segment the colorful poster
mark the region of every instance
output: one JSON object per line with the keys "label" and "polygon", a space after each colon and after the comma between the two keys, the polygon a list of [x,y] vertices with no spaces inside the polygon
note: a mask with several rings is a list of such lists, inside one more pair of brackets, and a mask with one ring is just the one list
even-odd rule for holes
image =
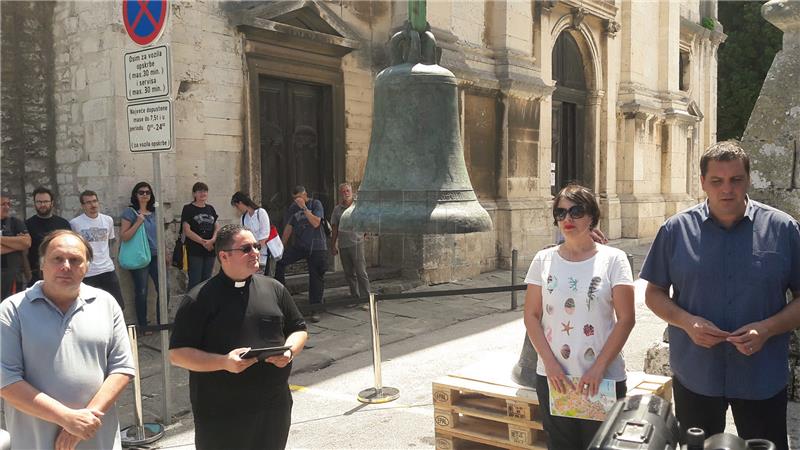
{"label": "colorful poster", "polygon": [[[613,380],[603,379],[600,384],[597,395],[587,398],[577,391],[569,389],[564,394],[557,392],[550,384],[550,393],[549,400],[551,415],[556,416],[602,421],[605,420],[607,412],[611,409],[616,402],[615,382]],[[574,386],[578,385],[581,377],[569,377]]]}

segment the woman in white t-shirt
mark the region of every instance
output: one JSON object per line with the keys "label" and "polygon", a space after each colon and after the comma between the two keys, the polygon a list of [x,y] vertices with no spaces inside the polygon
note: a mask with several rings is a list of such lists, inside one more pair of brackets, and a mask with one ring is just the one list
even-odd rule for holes
{"label": "woman in white t-shirt", "polygon": [[242,215],[240,220],[242,225],[253,233],[255,238],[260,246],[259,264],[264,274],[269,275],[267,272],[268,268],[267,266],[269,254],[267,243],[271,227],[269,217],[266,211],[260,207],[246,194],[238,190],[231,198],[231,205],[235,207]]}
{"label": "woman in white t-shirt", "polygon": [[626,373],[621,351],[634,325],[634,293],[631,267],[624,252],[595,242],[590,235],[600,220],[600,210],[592,192],[587,188],[573,184],[562,189],[555,197],[553,207],[554,222],[564,237],[564,243],[538,252],[531,263],[526,279],[527,287],[524,320],[528,335],[538,354],[537,389],[545,429],[548,433],[548,448],[552,450],[584,450],[603,422],[550,415],[549,403],[550,389],[563,393],[573,389],[586,397],[595,395],[603,378],[615,381],[617,399],[626,395]]}

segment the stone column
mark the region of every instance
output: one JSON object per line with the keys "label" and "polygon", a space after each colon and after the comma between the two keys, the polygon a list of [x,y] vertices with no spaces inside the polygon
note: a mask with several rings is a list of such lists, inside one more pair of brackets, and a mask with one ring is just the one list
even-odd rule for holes
{"label": "stone column", "polygon": [[[800,220],[800,76],[800,2],[785,0],[771,0],[762,6],[762,16],[783,31],[783,48],[776,55],[767,75],[743,136],[742,145],[751,158],[751,197],[787,212]],[[792,374],[789,395],[793,400],[800,400],[800,334],[795,331],[790,348],[790,367]]]}

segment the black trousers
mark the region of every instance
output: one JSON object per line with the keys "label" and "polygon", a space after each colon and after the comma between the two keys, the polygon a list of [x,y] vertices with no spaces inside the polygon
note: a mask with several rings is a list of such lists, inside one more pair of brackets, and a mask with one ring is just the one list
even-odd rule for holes
{"label": "black trousers", "polygon": [[282,257],[277,263],[275,275],[276,280],[285,285],[285,270],[287,266],[303,259],[307,259],[309,274],[309,304],[319,304],[323,302],[324,284],[324,275],[328,267],[328,258],[329,252],[326,250],[321,250],[311,251],[294,246],[285,249]]}
{"label": "black trousers", "polygon": [[673,377],[673,388],[676,416],[679,422],[681,437],[684,437],[688,428],[696,427],[704,430],[707,437],[724,432],[726,421],[726,410],[730,405],[739,436],[744,439],[767,439],[773,442],[779,450],[788,450],[787,427],[787,392],[786,387],[770,399],[758,400],[748,400],[719,397],[710,397],[695,393],[681,384],[677,377]]}
{"label": "black trousers", "polygon": [[[586,450],[603,422],[597,421],[556,416],[551,416],[549,406],[549,385],[546,377],[537,374],[536,379],[537,383],[536,388],[544,428],[547,433],[547,445],[549,450]],[[617,399],[625,397],[627,390],[626,381],[619,381],[615,385]]]}
{"label": "black trousers", "polygon": [[119,281],[115,271],[109,271],[93,276],[84,278],[83,283],[84,283],[90,286],[104,290],[113,296],[123,311],[125,309],[124,300]]}
{"label": "black trousers", "polygon": [[286,446],[291,420],[291,412],[293,401],[288,385],[283,389],[277,389],[260,410],[243,412],[231,411],[223,411],[212,416],[201,416],[196,413],[194,419],[195,427],[195,446],[197,450],[283,450]]}

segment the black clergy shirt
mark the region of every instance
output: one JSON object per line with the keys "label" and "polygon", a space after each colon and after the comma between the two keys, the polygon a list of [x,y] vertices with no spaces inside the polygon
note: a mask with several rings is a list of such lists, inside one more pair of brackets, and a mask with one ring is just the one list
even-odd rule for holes
{"label": "black clergy shirt", "polygon": [[[282,346],[289,335],[297,331],[305,331],[307,326],[287,289],[274,279],[256,274],[245,281],[243,287],[236,287],[236,283],[220,271],[216,276],[190,290],[186,295],[177,313],[170,341],[170,349],[189,347],[216,354],[226,354],[235,348],[254,347]],[[190,372],[190,397],[195,415],[206,416],[223,415],[258,410],[269,407],[266,400],[275,389],[286,389],[292,364],[281,369],[270,363],[258,362],[237,375],[224,370],[209,372]]]}

